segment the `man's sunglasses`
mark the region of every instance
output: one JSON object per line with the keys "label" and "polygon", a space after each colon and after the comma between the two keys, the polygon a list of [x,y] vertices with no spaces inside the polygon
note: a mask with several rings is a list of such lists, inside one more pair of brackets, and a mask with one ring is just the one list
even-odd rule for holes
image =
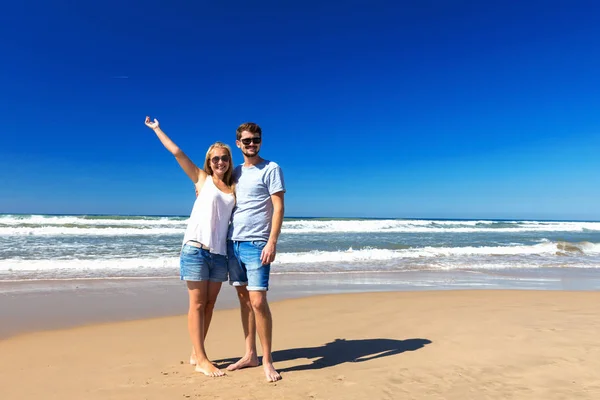
{"label": "man's sunglasses", "polygon": [[248,145],[251,143],[256,144],[260,144],[261,142],[261,137],[252,137],[254,138],[250,138],[240,139],[240,140],[244,145]]}
{"label": "man's sunglasses", "polygon": [[222,157],[216,156],[211,158],[211,162],[214,164],[217,164],[219,160],[223,161],[224,162],[229,162],[230,160],[229,156],[227,155],[220,156]]}

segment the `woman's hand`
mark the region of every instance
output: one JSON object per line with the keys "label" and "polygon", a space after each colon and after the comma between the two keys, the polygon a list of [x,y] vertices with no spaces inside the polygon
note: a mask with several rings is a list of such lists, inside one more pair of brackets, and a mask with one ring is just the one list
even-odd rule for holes
{"label": "woman's hand", "polygon": [[149,116],[146,116],[145,123],[145,125],[154,130],[155,129],[159,128],[159,123],[157,119],[153,119],[155,120],[153,122],[151,121]]}

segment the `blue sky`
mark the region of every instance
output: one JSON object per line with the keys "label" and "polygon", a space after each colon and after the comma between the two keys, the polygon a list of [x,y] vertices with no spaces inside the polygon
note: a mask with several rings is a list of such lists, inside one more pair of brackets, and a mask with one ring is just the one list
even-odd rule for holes
{"label": "blue sky", "polygon": [[[209,144],[219,139],[234,146],[236,126],[248,120],[261,124],[265,141],[260,154],[281,164],[287,184],[286,216],[359,216],[378,217],[584,219],[600,220],[600,4],[590,1],[356,1],[334,2],[308,1],[173,1],[33,2],[3,2],[0,12],[0,52],[0,117],[3,124],[0,152],[0,213],[58,213],[189,214],[194,198],[193,185],[142,121],[147,114],[159,119],[164,130],[199,164]],[[235,163],[242,162],[241,154],[234,148]]]}

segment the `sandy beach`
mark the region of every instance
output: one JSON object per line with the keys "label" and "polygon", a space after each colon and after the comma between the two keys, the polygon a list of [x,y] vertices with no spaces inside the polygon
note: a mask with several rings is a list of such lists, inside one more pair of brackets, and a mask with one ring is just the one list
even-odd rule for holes
{"label": "sandy beach", "polygon": [[[600,292],[526,291],[498,291],[480,290],[371,293],[331,295],[279,301],[272,304],[275,325],[274,360],[284,379],[276,384],[265,383],[261,367],[228,373],[224,378],[208,378],[196,373],[187,362],[190,348],[184,316],[98,324],[62,330],[27,333],[0,341],[0,385],[3,399],[278,399],[594,399],[600,398]],[[243,344],[237,309],[216,311],[207,342],[208,355],[223,367],[243,354]]]}

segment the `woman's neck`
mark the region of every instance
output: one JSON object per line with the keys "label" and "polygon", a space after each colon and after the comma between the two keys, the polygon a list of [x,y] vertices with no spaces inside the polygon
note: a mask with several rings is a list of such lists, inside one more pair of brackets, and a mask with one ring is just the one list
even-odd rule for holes
{"label": "woman's neck", "polygon": [[213,182],[224,182],[224,175],[218,176],[220,175],[214,174],[212,176]]}

